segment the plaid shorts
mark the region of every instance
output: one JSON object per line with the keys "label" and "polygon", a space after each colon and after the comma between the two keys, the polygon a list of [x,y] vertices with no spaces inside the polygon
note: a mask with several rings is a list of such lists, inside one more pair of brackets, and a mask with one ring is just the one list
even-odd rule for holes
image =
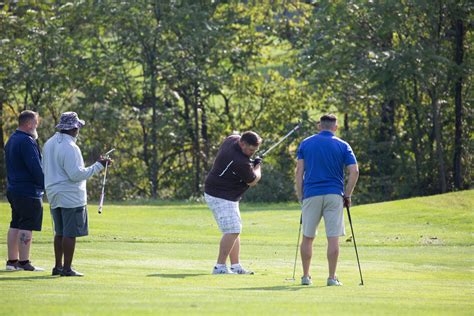
{"label": "plaid shorts", "polygon": [[225,234],[228,233],[241,233],[242,226],[241,221],[239,206],[239,202],[235,202],[211,196],[205,193],[204,196],[209,208],[212,210],[215,219],[221,232]]}

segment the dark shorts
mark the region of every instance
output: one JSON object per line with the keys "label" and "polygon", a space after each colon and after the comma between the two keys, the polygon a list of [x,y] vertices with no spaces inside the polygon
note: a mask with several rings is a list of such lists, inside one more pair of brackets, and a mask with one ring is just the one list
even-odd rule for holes
{"label": "dark shorts", "polygon": [[41,198],[33,198],[29,197],[19,196],[10,192],[7,192],[7,198],[11,206],[12,212],[12,219],[10,225],[11,228],[34,231],[41,231],[42,227],[43,211],[43,203]]}
{"label": "dark shorts", "polygon": [[51,215],[53,219],[55,236],[74,237],[88,236],[88,215],[86,205],[81,207],[73,208],[59,208],[51,209]]}

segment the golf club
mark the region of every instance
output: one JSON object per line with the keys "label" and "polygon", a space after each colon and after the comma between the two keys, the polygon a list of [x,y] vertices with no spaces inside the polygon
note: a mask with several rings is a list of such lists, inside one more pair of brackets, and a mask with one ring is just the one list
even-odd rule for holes
{"label": "golf club", "polygon": [[294,264],[293,275],[291,279],[285,279],[288,280],[295,281],[295,277],[296,267],[298,251],[300,238],[301,234],[302,220],[302,213],[300,216],[300,222],[299,229],[296,246],[295,257]]}
{"label": "golf club", "polygon": [[346,206],[348,217],[351,229],[352,237],[353,237],[352,240],[353,240],[356,254],[357,260],[360,276],[361,283],[358,285],[364,285],[360,264],[357,248],[355,236],[354,234],[352,222],[350,213],[349,206]]}
{"label": "golf club", "polygon": [[[99,204],[98,213],[101,214],[102,212],[103,205],[105,194],[105,186],[107,173],[108,167],[108,162],[107,160],[105,167],[104,178],[103,178],[101,195]],[[103,156],[105,159],[109,159],[110,158],[110,154],[116,149],[114,148],[104,154]]]}
{"label": "golf club", "polygon": [[301,123],[298,123],[294,128],[283,137],[276,143],[266,150],[260,157],[262,158],[266,155],[272,150],[275,148],[287,138],[301,127]]}

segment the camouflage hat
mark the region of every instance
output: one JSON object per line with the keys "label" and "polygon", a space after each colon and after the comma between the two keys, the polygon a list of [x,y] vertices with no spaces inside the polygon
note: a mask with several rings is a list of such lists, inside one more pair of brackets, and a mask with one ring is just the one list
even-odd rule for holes
{"label": "camouflage hat", "polygon": [[60,122],[56,127],[57,129],[64,130],[70,130],[76,128],[81,128],[85,125],[85,121],[79,119],[77,113],[75,112],[65,112],[63,113],[62,113],[60,118]]}

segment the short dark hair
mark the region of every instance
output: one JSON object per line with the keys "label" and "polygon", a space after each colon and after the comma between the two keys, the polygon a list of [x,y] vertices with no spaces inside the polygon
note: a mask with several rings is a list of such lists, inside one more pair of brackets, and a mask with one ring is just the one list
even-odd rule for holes
{"label": "short dark hair", "polygon": [[320,122],[321,128],[326,129],[328,129],[333,128],[337,121],[337,117],[333,114],[326,114],[320,117]]}
{"label": "short dark hair", "polygon": [[252,131],[247,131],[243,133],[241,137],[241,141],[245,142],[250,145],[253,146],[258,146],[261,144],[262,140],[260,136],[256,133]]}
{"label": "short dark hair", "polygon": [[333,114],[326,114],[322,116],[321,116],[320,120],[321,122],[325,121],[330,122],[335,122],[337,121],[337,117]]}
{"label": "short dark hair", "polygon": [[21,126],[27,123],[32,120],[36,119],[38,117],[38,113],[30,110],[25,110],[21,112],[18,118],[18,122],[19,126]]}

